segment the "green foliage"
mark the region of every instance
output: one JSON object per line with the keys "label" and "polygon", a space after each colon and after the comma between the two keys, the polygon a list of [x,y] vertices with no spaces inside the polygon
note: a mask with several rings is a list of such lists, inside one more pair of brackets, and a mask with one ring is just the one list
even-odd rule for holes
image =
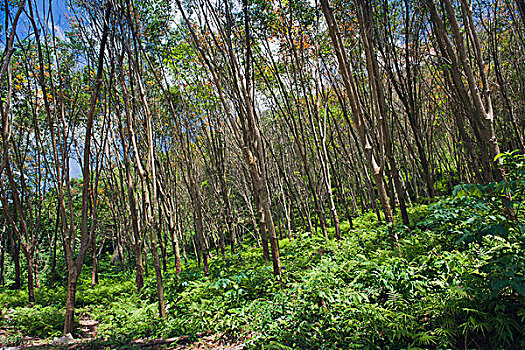
{"label": "green foliage", "polygon": [[494,298],[508,287],[522,297],[525,296],[525,234],[523,213],[519,212],[523,205],[523,192],[525,188],[525,166],[524,156],[513,153],[506,153],[497,158],[507,170],[507,178],[503,181],[486,185],[480,185],[470,184],[457,186],[454,191],[455,196],[444,200],[432,206],[431,214],[421,224],[426,227],[453,239],[460,249],[469,249],[471,258],[479,260],[478,272],[474,275],[486,284]]}
{"label": "green foliage", "polygon": [[125,299],[116,299],[109,304],[94,306],[87,309],[93,318],[101,323],[98,331],[101,336],[113,336],[129,338],[149,337],[154,335],[162,324],[158,317],[156,304],[147,303],[140,299],[139,295],[135,294]]}
{"label": "green foliage", "polygon": [[65,305],[66,297],[66,289],[63,287],[50,288],[43,286],[36,289],[35,292],[35,300],[37,304],[49,306],[50,305],[57,306],[57,307]]}
{"label": "green foliage", "polygon": [[0,306],[5,308],[23,307],[27,305],[28,296],[26,290],[19,289],[21,290],[6,290],[0,293]]}
{"label": "green foliage", "polygon": [[43,338],[60,335],[61,333],[64,322],[64,312],[53,306],[42,307],[38,305],[33,307],[23,307],[12,310],[5,316],[4,322],[15,329],[20,331],[24,334],[34,336],[43,337]]}
{"label": "green foliage", "polygon": [[84,287],[80,287],[77,291],[77,296],[76,301],[78,305],[84,307],[94,305],[94,306],[101,305],[107,305],[116,299],[122,299],[131,296],[134,292],[136,288],[132,281],[118,282],[117,284],[116,281],[111,279],[101,279],[98,284],[93,288],[89,287],[90,281],[85,281]]}
{"label": "green foliage", "polygon": [[[162,321],[157,315],[155,279],[151,273],[140,294],[136,294],[132,276],[105,276],[95,288],[89,288],[89,279],[81,279],[77,299],[83,310],[100,322],[99,334],[125,343],[129,338],[187,336],[196,337],[204,333],[221,333],[246,340],[247,347],[257,349],[277,349],[300,348],[325,349],[360,348],[373,349],[432,348],[515,348],[525,346],[525,263],[524,217],[521,209],[525,187],[523,157],[508,153],[498,159],[508,172],[506,181],[485,185],[458,185],[452,195],[433,204],[410,208],[408,213],[415,228],[409,229],[398,223],[392,227],[379,222],[372,211],[354,220],[352,230],[348,222],[342,222],[343,240],[339,242],[305,234],[296,239],[280,241],[283,276],[279,282],[274,279],[271,266],[262,262],[260,249],[248,248],[241,252],[210,260],[210,274],[206,277],[195,263],[187,264],[179,276],[175,276],[173,260],[168,262],[169,270],[164,279],[168,317]],[[0,293],[0,303],[16,310],[3,320],[16,324],[26,333],[53,334],[37,321],[44,318],[57,319],[61,313],[53,306],[24,309],[26,292],[8,292]],[[37,303],[51,305],[63,300],[65,293],[62,287],[55,290],[42,288],[37,291]],[[400,241],[393,247],[390,236],[394,229]]]}

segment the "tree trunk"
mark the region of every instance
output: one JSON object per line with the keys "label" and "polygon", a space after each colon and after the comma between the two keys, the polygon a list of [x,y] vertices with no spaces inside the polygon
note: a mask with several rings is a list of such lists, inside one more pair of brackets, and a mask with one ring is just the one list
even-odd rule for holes
{"label": "tree trunk", "polygon": [[66,305],[65,320],[64,325],[63,334],[73,333],[74,329],[74,321],[75,307],[76,291],[77,283],[80,272],[81,271],[77,271],[76,267],[71,267],[68,271],[67,288]]}
{"label": "tree trunk", "polygon": [[41,286],[40,282],[39,265],[39,252],[38,249],[35,253],[34,264],[34,274],[35,286],[36,288],[40,288]]}
{"label": "tree trunk", "polygon": [[265,212],[260,202],[259,193],[254,190],[254,200],[256,205],[258,216],[258,230],[260,234],[261,242],[263,253],[263,261],[270,261],[270,254],[268,244],[268,240],[267,229],[265,221]]}
{"label": "tree trunk", "polygon": [[13,289],[18,291],[21,287],[21,280],[20,257],[20,245],[16,243],[15,239],[14,238],[14,234],[10,231],[9,237],[11,257],[13,261],[14,267],[14,272],[15,272]]}
{"label": "tree trunk", "polygon": [[137,292],[140,292],[144,285],[144,269],[142,253],[142,247],[133,246],[133,249],[135,257],[136,263],[135,274],[135,278],[137,290]]}
{"label": "tree trunk", "polygon": [[4,238],[3,231],[0,237],[0,286],[3,286],[5,283],[4,272],[5,274],[5,257],[6,243]]}
{"label": "tree trunk", "polygon": [[225,238],[222,221],[223,219],[222,217],[218,228],[220,253],[224,262],[225,258],[226,260],[225,253]]}
{"label": "tree trunk", "polygon": [[53,288],[56,280],[56,264],[57,242],[58,238],[59,222],[60,218],[59,211],[58,213],[59,208],[57,208],[56,219],[54,234],[52,244],[52,250],[50,280],[50,284]]}
{"label": "tree trunk", "polygon": [[27,265],[27,270],[28,286],[27,284],[28,292],[28,299],[29,305],[33,305],[35,301],[34,288],[34,261],[33,257],[29,254],[26,255]]}
{"label": "tree trunk", "polygon": [[91,280],[91,288],[94,288],[95,286],[98,282],[98,260],[96,247],[95,243],[96,241],[95,237],[93,237],[92,246],[92,259]]}
{"label": "tree trunk", "polygon": [[[156,280],[157,291],[158,303],[159,314],[161,318],[166,318],[166,309],[164,295],[164,290],[162,280],[162,273],[160,260],[158,250],[157,242],[155,238],[155,233],[151,231],[151,248],[153,256],[153,263],[155,272]],[[159,230],[159,228],[156,229]]]}

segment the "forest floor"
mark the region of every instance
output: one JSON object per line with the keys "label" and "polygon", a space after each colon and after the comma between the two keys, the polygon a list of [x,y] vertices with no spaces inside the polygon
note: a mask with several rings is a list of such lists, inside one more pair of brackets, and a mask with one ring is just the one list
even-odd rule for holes
{"label": "forest floor", "polygon": [[157,349],[174,350],[240,350],[245,348],[242,341],[233,341],[224,336],[222,333],[212,335],[206,334],[201,334],[197,335],[197,341],[194,337],[182,336],[164,339],[139,338],[129,342],[129,344],[113,344],[110,339],[97,337],[97,330],[99,323],[91,318],[89,314],[84,313],[79,318],[78,326],[76,330],[77,338],[68,335],[63,337],[47,338],[48,339],[38,337],[26,336],[11,327],[0,327],[0,350],[47,349],[72,350],[117,349],[142,349],[153,350]]}
{"label": "forest floor", "polygon": [[[0,350],[11,350],[38,349],[42,350],[51,349],[67,350],[120,349],[137,350],[142,349],[153,350],[157,349],[174,350],[243,350],[245,347],[241,341],[233,342],[224,338],[222,334],[203,336],[197,340],[186,336],[164,339],[136,339],[127,344],[114,344],[108,339],[95,338],[95,337],[78,338],[73,340],[68,339],[69,344],[65,344],[59,340],[63,338],[51,339],[42,339],[35,337],[22,336],[12,331],[0,330]],[[7,338],[13,341],[16,337],[16,345],[3,345],[1,339]]]}
{"label": "forest floor", "polygon": [[[446,198],[429,206],[413,206],[409,211],[412,228],[397,223],[394,227],[380,223],[372,212],[341,224],[342,240],[336,242],[334,227],[328,228],[329,239],[307,232],[295,232],[292,239],[284,238],[279,241],[283,271],[281,281],[274,278],[271,265],[262,261],[260,248],[250,247],[248,241],[234,253],[222,257],[216,253],[210,260],[209,276],[205,276],[194,260],[188,260],[181,274],[175,274],[175,262],[170,258],[164,280],[167,318],[159,318],[154,274],[150,272],[140,293],[136,292],[133,270],[122,271],[110,263],[110,254],[101,260],[99,284],[91,288],[88,268],[81,278],[77,293],[78,325],[74,340],[67,344],[52,344],[61,333],[64,315],[65,287],[59,284],[52,288],[44,285],[35,292],[36,303],[28,308],[26,290],[0,290],[0,350],[34,349],[232,349],[341,349],[358,348],[377,349],[420,348],[525,349],[525,210],[511,223],[501,213],[497,199],[476,194]],[[400,240],[393,245],[393,231]]]}

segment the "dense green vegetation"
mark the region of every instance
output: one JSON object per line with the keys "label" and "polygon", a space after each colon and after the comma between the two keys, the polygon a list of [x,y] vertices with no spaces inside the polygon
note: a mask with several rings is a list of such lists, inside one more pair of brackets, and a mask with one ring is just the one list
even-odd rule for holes
{"label": "dense green vegetation", "polygon": [[[227,337],[240,339],[250,348],[278,349],[297,348],[333,349],[342,348],[389,349],[410,348],[495,348],[516,349],[525,347],[525,217],[522,206],[525,199],[525,156],[506,154],[499,159],[508,169],[507,181],[486,185],[458,185],[453,195],[431,204],[414,206],[409,211],[413,228],[394,226],[400,240],[393,246],[390,240],[392,226],[379,223],[371,212],[356,219],[352,230],[347,222],[341,224],[344,239],[336,242],[332,228],[329,239],[297,231],[294,240],[283,239],[279,242],[284,273],[280,282],[274,278],[271,267],[260,260],[260,249],[246,247],[242,252],[227,255],[224,261],[217,255],[210,260],[209,276],[205,276],[192,260],[177,278],[171,258],[165,280],[165,292],[168,314],[167,319],[160,319],[156,311],[156,293],[152,270],[138,295],[130,275],[109,264],[109,254],[101,263],[99,284],[91,288],[89,270],[83,269],[77,293],[78,314],[86,313],[99,322],[99,336],[107,339],[106,345],[126,344],[132,338],[147,337],[198,336],[204,333],[224,333]],[[14,327],[23,333],[45,337],[61,334],[66,293],[63,285],[52,289],[44,286],[36,290],[36,307],[26,308],[26,291],[5,291],[0,294],[0,303],[3,309],[1,325]],[[514,219],[502,214],[501,194],[513,193]]]}
{"label": "dense green vegetation", "polygon": [[39,346],[52,340],[90,349],[169,346],[227,347],[262,349],[386,349],[409,348],[462,349],[525,349],[525,214],[525,0],[68,0],[7,0],[0,3],[0,345]]}

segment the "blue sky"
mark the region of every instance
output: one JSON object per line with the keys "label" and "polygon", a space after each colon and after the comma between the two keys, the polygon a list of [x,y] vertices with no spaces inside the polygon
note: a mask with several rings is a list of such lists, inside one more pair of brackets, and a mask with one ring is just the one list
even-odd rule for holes
{"label": "blue sky", "polygon": [[[68,9],[69,0],[37,0],[32,3],[35,5],[41,19],[44,20],[44,16],[48,14],[50,3],[53,13],[55,28],[62,31],[67,30],[69,26],[65,15]],[[22,14],[17,27],[17,31],[20,36],[24,36],[27,34],[30,23],[26,16]],[[3,28],[5,25],[5,19],[6,13],[3,7],[0,11],[0,22]],[[9,8],[12,16],[16,13],[17,7],[15,6]],[[5,39],[3,34],[2,36],[2,44]],[[28,9],[27,1],[26,3],[26,9]]]}

